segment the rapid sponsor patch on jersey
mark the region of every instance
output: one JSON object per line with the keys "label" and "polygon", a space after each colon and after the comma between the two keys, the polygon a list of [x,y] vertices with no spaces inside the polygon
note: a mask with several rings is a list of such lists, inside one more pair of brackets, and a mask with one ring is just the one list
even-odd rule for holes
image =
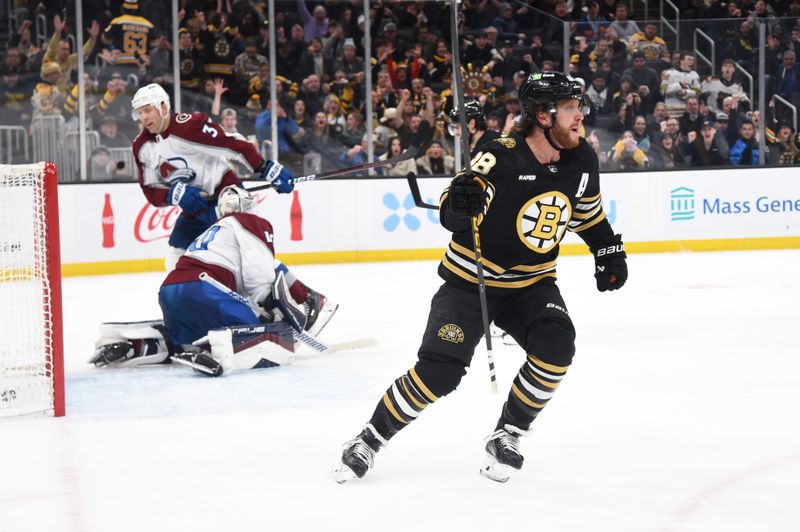
{"label": "rapid sponsor patch on jersey", "polygon": [[517,216],[517,233],[522,242],[530,249],[537,253],[544,254],[553,249],[561,240],[565,232],[572,213],[568,198],[560,192],[552,191],[537,196],[525,203]]}
{"label": "rapid sponsor patch on jersey", "polygon": [[516,142],[515,139],[507,137],[502,137],[494,140],[508,149],[512,149],[516,146]]}
{"label": "rapid sponsor patch on jersey", "polygon": [[532,181],[536,180],[537,175],[531,174],[523,174],[525,175],[520,175],[518,178],[519,181]]}
{"label": "rapid sponsor patch on jersey", "polygon": [[463,343],[464,339],[464,334],[462,329],[458,326],[454,324],[446,324],[439,329],[438,333],[438,337],[443,340],[454,343]]}

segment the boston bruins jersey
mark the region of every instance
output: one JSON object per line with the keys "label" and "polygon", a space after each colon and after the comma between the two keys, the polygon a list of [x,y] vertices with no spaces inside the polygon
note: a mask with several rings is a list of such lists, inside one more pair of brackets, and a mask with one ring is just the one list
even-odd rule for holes
{"label": "boston bruins jersey", "polygon": [[480,139],[475,143],[475,148],[471,151],[473,156],[479,151],[485,149],[485,146],[495,140],[502,136],[499,132],[492,130],[485,130],[482,135]]}
{"label": "boston bruins jersey", "polygon": [[125,14],[111,20],[104,32],[103,39],[105,43],[111,43],[113,47],[122,53],[116,60],[114,64],[138,66],[137,58],[148,54],[150,38],[155,26],[148,20],[139,16]]}
{"label": "boston bruins jersey", "polygon": [[[546,279],[555,279],[559,245],[567,230],[575,231],[591,246],[614,235],[603,209],[599,186],[598,160],[584,138],[575,149],[562,151],[558,164],[540,164],[522,136],[512,132],[509,136],[493,140],[474,155],[470,168],[487,180],[487,204],[483,215],[478,215],[486,290],[523,288]],[[478,282],[469,219],[455,218],[448,210],[448,187],[440,198],[442,224],[454,234],[439,268],[439,275],[450,283],[473,287]]]}

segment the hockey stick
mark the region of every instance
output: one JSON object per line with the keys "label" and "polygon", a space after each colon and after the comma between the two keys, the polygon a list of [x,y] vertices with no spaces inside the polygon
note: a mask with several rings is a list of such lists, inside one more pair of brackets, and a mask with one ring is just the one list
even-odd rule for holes
{"label": "hockey stick", "polygon": [[419,187],[417,181],[415,172],[410,172],[406,175],[414,203],[417,207],[422,208],[434,210],[439,210],[439,206],[437,205],[427,203],[423,201],[421,195]]}
{"label": "hockey stick", "polygon": [[[351,342],[344,342],[340,344],[328,345],[304,331],[298,331],[293,328],[293,333],[294,339],[306,345],[313,350],[319,353],[328,352],[333,352],[364,347],[370,347],[376,345],[375,339],[367,339],[355,340]],[[264,309],[239,293],[229,288],[204,272],[199,275],[199,279],[209,284],[219,290],[227,294],[234,299],[246,305],[257,315],[270,319],[273,318]]]}
{"label": "hockey stick", "polygon": [[[467,137],[467,124],[463,86],[460,64],[460,53],[458,37],[458,16],[457,12],[458,0],[451,0],[451,41],[453,65],[453,76],[456,86],[456,92],[453,98],[454,105],[458,105],[460,122],[462,128],[460,137],[462,158],[466,167],[468,167],[471,159]],[[478,281],[479,293],[484,333],[487,349],[487,355],[492,393],[497,394],[497,381],[488,315],[488,307],[486,297],[486,288],[483,268],[478,225],[478,217],[474,215],[471,219],[471,228]]]}
{"label": "hockey stick", "polygon": [[[431,139],[433,134],[433,130],[428,122],[423,120],[420,125],[420,129],[410,145],[405,151],[398,155],[384,160],[380,160],[352,167],[332,170],[323,173],[300,176],[293,178],[292,182],[295,184],[341,176],[357,173],[365,170],[382,167],[394,164],[417,157],[418,154],[422,152],[425,146]],[[272,183],[268,183],[246,189],[252,192],[276,187]]]}

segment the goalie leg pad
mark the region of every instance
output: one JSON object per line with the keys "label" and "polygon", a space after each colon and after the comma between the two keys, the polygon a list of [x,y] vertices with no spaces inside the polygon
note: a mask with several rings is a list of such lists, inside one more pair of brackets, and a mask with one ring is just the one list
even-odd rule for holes
{"label": "goalie leg pad", "polygon": [[239,369],[253,369],[270,367],[292,363],[294,353],[294,341],[291,326],[284,322],[279,322],[252,326],[243,326],[229,327],[209,331],[207,341],[211,355],[222,367],[224,371]]}
{"label": "goalie leg pad", "polygon": [[94,356],[88,361],[98,367],[112,365],[120,367],[162,363],[168,360],[169,354],[167,343],[160,331],[163,329],[163,320],[148,320],[136,322],[109,322],[100,324],[99,329],[100,337],[95,344],[96,350]]}

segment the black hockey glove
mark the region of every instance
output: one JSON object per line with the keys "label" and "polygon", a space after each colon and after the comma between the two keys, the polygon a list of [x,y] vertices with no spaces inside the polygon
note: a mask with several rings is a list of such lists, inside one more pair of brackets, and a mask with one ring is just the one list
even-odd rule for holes
{"label": "black hockey glove", "polygon": [[484,212],[486,201],[486,190],[487,186],[485,181],[475,173],[471,171],[467,171],[458,173],[451,183],[448,195],[449,197],[449,209],[456,217],[463,218],[468,218],[476,216]]}
{"label": "black hockey glove", "polygon": [[620,235],[615,235],[591,250],[595,258],[595,275],[598,290],[602,292],[614,290],[621,288],[625,283],[628,277],[628,271],[626,261],[626,255]]}

